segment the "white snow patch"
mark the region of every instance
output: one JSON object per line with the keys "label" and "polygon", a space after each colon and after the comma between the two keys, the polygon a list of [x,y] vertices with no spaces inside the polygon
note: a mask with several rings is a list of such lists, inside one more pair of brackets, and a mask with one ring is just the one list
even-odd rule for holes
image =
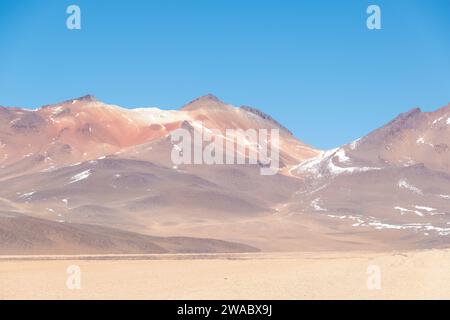
{"label": "white snow patch", "polygon": [[336,156],[338,157],[339,162],[343,163],[347,163],[351,160],[350,159],[346,154],[344,149],[340,149],[336,152]]}
{"label": "white snow patch", "polygon": [[[57,106],[59,107],[54,108],[52,112],[52,115],[55,115],[63,111],[63,107],[61,106]],[[53,118],[50,119],[53,120]]]}
{"label": "white snow patch", "polygon": [[320,204],[321,199],[319,198],[314,199],[311,203],[312,208],[313,207],[315,211],[328,211],[327,209],[320,207],[319,202]]}
{"label": "white snow patch", "polygon": [[433,125],[439,122],[444,118],[442,117],[439,118],[433,121],[432,125],[433,123]]}
{"label": "white snow patch", "polygon": [[305,160],[298,165],[293,168],[294,169],[298,170],[300,172],[305,172],[315,174],[320,176],[320,168],[323,162],[329,158],[331,156],[338,150],[336,149],[332,149],[334,150],[324,151],[322,152],[317,156],[313,158]]}
{"label": "white snow patch", "polygon": [[408,183],[406,180],[402,179],[403,180],[399,180],[398,185],[399,188],[402,188],[407,189],[413,192],[418,194],[423,195],[423,192],[418,188]]}
{"label": "white snow patch", "polygon": [[[396,210],[399,210],[401,215],[403,215],[410,212],[422,217],[423,215],[424,214],[417,210],[412,210],[397,206],[393,208]],[[420,208],[415,207],[418,209]]]}
{"label": "white snow patch", "polygon": [[429,146],[434,147],[434,144],[426,142],[424,138],[422,137],[421,137],[417,139],[416,142],[418,144],[425,144]]}
{"label": "white snow patch", "polygon": [[81,181],[88,178],[91,174],[91,169],[89,169],[73,176],[70,181],[69,183],[71,184],[77,182]]}
{"label": "white snow patch", "polygon": [[424,210],[428,212],[436,211],[436,209],[434,208],[423,206],[417,206],[416,204],[415,208],[420,210]]}
{"label": "white snow patch", "polygon": [[[409,230],[417,232],[421,232],[425,235],[430,233],[428,232],[434,232],[441,236],[445,236],[450,235],[450,228],[447,228],[434,226],[429,223],[419,223],[399,224],[395,224],[383,222],[377,220],[373,218],[365,222],[362,217],[348,216],[336,216],[327,214],[328,217],[342,219],[348,219],[354,221],[358,221],[351,226],[358,227],[372,227],[378,230],[388,229],[401,230]],[[450,224],[448,221],[446,225]]]}
{"label": "white snow patch", "polygon": [[158,108],[152,108],[141,108],[131,109],[129,115],[134,118],[135,121],[150,123],[154,123],[162,125],[163,124],[177,121],[184,120],[184,114],[178,111],[170,110],[162,110]]}
{"label": "white snow patch", "polygon": [[401,207],[397,206],[393,208],[396,210],[402,211],[401,212],[402,215],[407,212],[412,211],[408,209]]}
{"label": "white snow patch", "polygon": [[291,170],[296,170],[301,173],[310,173],[320,178],[326,173],[333,175],[348,174],[370,171],[375,170],[381,170],[381,168],[373,167],[341,167],[336,165],[333,160],[336,156],[340,162],[348,162],[349,158],[345,154],[344,150],[338,148],[322,152],[317,156],[313,158],[304,161],[298,165],[292,168]]}
{"label": "white snow patch", "polygon": [[351,150],[355,150],[358,146],[361,140],[361,138],[357,139],[350,143],[350,145],[349,145]]}
{"label": "white snow patch", "polygon": [[338,175],[348,173],[350,174],[353,173],[363,172],[375,170],[381,170],[381,168],[371,167],[342,167],[336,166],[333,162],[331,158],[328,164],[328,169],[330,173],[334,175]]}
{"label": "white snow patch", "polygon": [[33,194],[35,194],[35,191],[33,191],[31,192],[22,194],[20,197],[22,199],[27,199],[27,200],[31,199]]}
{"label": "white snow patch", "polygon": [[78,163],[71,164],[70,167],[72,167],[77,166],[81,164],[81,162],[76,162]]}

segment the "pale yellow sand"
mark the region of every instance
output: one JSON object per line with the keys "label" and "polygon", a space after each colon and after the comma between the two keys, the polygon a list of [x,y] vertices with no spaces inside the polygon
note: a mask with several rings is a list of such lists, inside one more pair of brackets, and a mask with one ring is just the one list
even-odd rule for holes
{"label": "pale yellow sand", "polygon": [[[146,260],[125,260],[133,257],[107,257],[113,260],[89,260],[93,257],[85,257],[81,260],[19,261],[0,258],[0,298],[5,299],[379,299],[434,299],[439,298],[450,299],[450,250],[432,250],[419,252],[397,253],[277,253],[245,254],[203,255],[142,256],[134,257]],[[66,270],[71,265],[78,265],[81,271],[81,290],[71,290],[66,287],[67,275]],[[381,272],[381,288],[369,290],[367,286],[368,276],[367,269],[372,271],[378,268]]]}

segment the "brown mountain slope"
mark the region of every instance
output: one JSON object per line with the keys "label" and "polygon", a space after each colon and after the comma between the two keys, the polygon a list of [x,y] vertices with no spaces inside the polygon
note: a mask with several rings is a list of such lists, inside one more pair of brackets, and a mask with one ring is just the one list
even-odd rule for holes
{"label": "brown mountain slope", "polygon": [[343,232],[353,232],[357,230],[388,230],[398,234],[397,243],[408,239],[416,246],[443,244],[448,243],[450,232],[450,153],[448,147],[450,141],[450,105],[433,112],[422,112],[418,109],[402,114],[388,124],[360,139],[340,148],[324,152],[320,156],[305,161],[290,171],[304,179],[305,183],[292,199],[289,210],[309,214],[325,216],[339,222]]}
{"label": "brown mountain slope", "polygon": [[207,239],[183,237],[153,237],[121,230],[92,225],[72,224],[65,224],[42,219],[38,219],[22,215],[7,213],[0,213],[0,255],[32,254],[106,254],[131,253],[176,253],[255,252],[257,248],[241,244],[212,239]]}
{"label": "brown mountain slope", "polygon": [[450,105],[433,112],[421,112],[418,108],[402,114],[386,125],[344,148],[349,157],[364,161],[369,161],[375,165],[377,164],[381,165],[408,166],[421,163],[430,169],[446,172],[450,174]]}
{"label": "brown mountain slope", "polygon": [[100,102],[91,95],[43,107],[36,110],[13,108],[0,108],[0,177],[11,177],[15,175],[58,167],[95,159],[120,152],[124,149],[161,139],[185,123],[197,128],[204,126],[205,130],[214,129],[222,130],[229,129],[264,129],[280,128],[281,159],[283,164],[293,164],[318,154],[316,150],[299,141],[272,119],[246,108],[236,108],[222,102],[212,95],[207,95],[192,102],[180,110],[163,110],[156,108],[126,109]]}

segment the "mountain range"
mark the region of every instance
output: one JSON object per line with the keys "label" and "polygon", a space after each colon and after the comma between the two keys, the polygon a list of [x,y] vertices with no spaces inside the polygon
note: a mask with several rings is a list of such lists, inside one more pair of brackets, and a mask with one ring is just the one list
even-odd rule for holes
{"label": "mountain range", "polygon": [[[104,103],[90,95],[41,107],[35,110],[0,106],[0,254],[155,253],[186,252],[312,251],[323,250],[386,250],[448,247],[450,238],[450,104],[431,113],[414,109],[399,116],[384,126],[355,141],[332,150],[319,150],[304,143],[273,118],[255,108],[246,106],[236,107],[223,102],[213,95],[202,96],[177,110],[163,110],[156,108],[127,109]],[[224,165],[190,164],[173,165],[170,152],[174,147],[169,134],[179,128],[191,130],[262,129],[279,129],[280,151],[280,171],[275,176],[260,175],[260,164]],[[237,145],[247,143],[237,139]]]}

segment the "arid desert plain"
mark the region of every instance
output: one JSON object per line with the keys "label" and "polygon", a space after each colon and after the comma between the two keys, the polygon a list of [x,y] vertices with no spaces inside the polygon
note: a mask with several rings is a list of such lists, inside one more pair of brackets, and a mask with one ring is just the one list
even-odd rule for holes
{"label": "arid desert plain", "polygon": [[[450,299],[450,250],[427,250],[423,251],[381,253],[346,252],[342,253],[264,253],[230,254],[117,255],[67,256],[21,256],[5,256],[0,258],[0,299],[7,299]],[[78,287],[71,282],[74,268],[79,272]]]}

